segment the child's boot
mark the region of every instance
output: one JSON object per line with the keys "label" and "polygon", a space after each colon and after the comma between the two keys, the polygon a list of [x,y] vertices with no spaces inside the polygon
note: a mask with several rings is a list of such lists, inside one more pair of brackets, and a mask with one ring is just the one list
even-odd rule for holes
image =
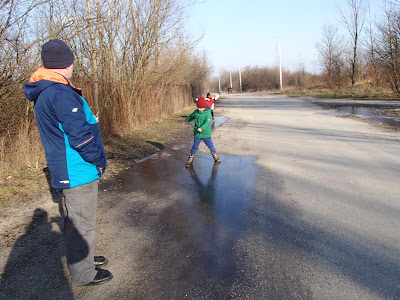
{"label": "child's boot", "polygon": [[194,155],[189,155],[188,162],[187,160],[186,166],[187,168],[192,166],[193,164],[193,160],[194,162],[195,155],[193,154]]}
{"label": "child's boot", "polygon": [[221,161],[217,153],[216,152],[214,153],[211,152],[213,159],[214,157],[215,162],[220,163]]}

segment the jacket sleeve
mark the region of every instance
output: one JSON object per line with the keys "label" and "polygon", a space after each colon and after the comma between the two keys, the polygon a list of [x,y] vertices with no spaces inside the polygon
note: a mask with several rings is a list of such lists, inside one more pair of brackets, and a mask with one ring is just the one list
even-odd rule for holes
{"label": "jacket sleeve", "polygon": [[188,122],[189,122],[194,119],[195,113],[195,111],[193,112],[187,117],[185,121]]}
{"label": "jacket sleeve", "polygon": [[58,95],[55,99],[54,107],[55,113],[62,127],[62,129],[68,137],[70,147],[78,152],[84,160],[96,166],[104,168],[106,167],[106,157],[104,152],[103,145],[98,144],[98,139],[96,135],[98,130],[98,124],[89,124],[83,105],[83,102],[78,94],[73,91],[58,91]]}

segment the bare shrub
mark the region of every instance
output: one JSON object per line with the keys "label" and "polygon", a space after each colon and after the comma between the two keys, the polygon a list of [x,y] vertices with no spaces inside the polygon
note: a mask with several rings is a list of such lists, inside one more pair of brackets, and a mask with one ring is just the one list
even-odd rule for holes
{"label": "bare shrub", "polygon": [[0,93],[1,99],[0,112],[1,166],[9,166],[18,161],[21,166],[34,165],[41,160],[36,155],[43,157],[39,139],[35,130],[33,109],[24,96],[23,85],[35,69],[40,66],[40,47],[47,40],[53,38],[63,39],[70,45],[75,54],[73,84],[82,88],[85,97],[95,114],[98,110],[100,114],[100,125],[104,136],[129,132],[154,120],[160,120],[163,116],[189,105],[199,91],[203,91],[207,73],[201,71],[205,68],[204,60],[199,58],[193,49],[195,44],[184,36],[182,31],[186,9],[191,5],[192,0],[83,0],[37,1],[16,0],[4,2],[0,15],[6,21],[0,28]]}
{"label": "bare shrub", "polygon": [[342,38],[340,36],[336,27],[329,25],[325,25],[323,28],[323,33],[322,40],[315,45],[319,53],[319,57],[322,68],[322,75],[325,81],[328,88],[340,88],[344,85],[346,69],[344,58],[343,56],[344,48],[341,42]]}
{"label": "bare shrub", "polygon": [[351,51],[348,59],[350,66],[351,81],[352,89],[354,89],[358,75],[359,75],[361,46],[361,37],[366,17],[366,4],[364,0],[346,0],[346,7],[339,10],[340,19],[346,30],[349,36],[350,44]]}
{"label": "bare shrub", "polygon": [[[242,92],[271,91],[280,89],[279,69],[276,67],[272,68],[266,67],[246,66],[241,73],[242,81]],[[295,72],[283,70],[283,81],[285,90],[292,89],[305,89],[316,84],[317,76],[305,71],[304,67],[301,63]],[[235,72],[224,71],[218,78],[214,77],[210,84],[212,90],[217,91],[219,84],[219,79],[221,82],[221,89],[226,91],[230,83],[230,73],[232,76],[232,87],[235,92],[240,92],[239,73]]]}
{"label": "bare shrub", "polygon": [[400,95],[400,6],[399,2],[389,1],[384,1],[385,7],[385,18],[377,26],[377,32],[375,40],[374,54],[376,54],[376,58],[381,69],[381,72],[386,79],[390,86],[390,87],[395,94]]}

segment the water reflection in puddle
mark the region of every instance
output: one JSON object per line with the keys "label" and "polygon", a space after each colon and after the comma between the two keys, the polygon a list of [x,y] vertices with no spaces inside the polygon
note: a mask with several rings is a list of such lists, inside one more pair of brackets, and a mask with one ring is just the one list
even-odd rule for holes
{"label": "water reflection in puddle", "polygon": [[220,126],[225,123],[225,122],[229,120],[229,118],[228,117],[220,116],[216,116],[215,115],[214,120],[213,128],[216,128]]}
{"label": "water reflection in puddle", "polygon": [[390,125],[394,127],[400,128],[400,117],[395,117],[384,114],[379,114],[379,109],[371,107],[360,107],[344,106],[342,107],[336,107],[335,109],[338,113],[338,115],[342,117],[353,116],[364,119],[371,120],[375,122],[387,125]]}
{"label": "water reflection in puddle", "polygon": [[[170,156],[165,156],[161,153],[156,157],[142,161],[130,169],[124,171],[118,177],[118,184],[114,185],[114,192],[117,186],[121,194],[136,192],[145,193],[150,197],[153,204],[159,202],[164,209],[156,213],[158,221],[152,228],[160,234],[160,247],[172,239],[184,247],[181,251],[190,259],[192,268],[208,274],[206,278],[220,278],[230,281],[235,273],[236,263],[233,250],[237,242],[246,228],[246,211],[250,206],[260,169],[255,163],[255,157],[247,156],[233,156],[220,153],[221,163],[215,163],[209,153],[198,152],[192,168],[184,168],[187,157],[187,151],[178,147],[177,150],[167,148],[159,152],[169,151]],[[182,199],[170,201],[168,196],[178,192]],[[151,219],[156,215],[152,214]]]}
{"label": "water reflection in puddle", "polygon": [[153,194],[163,194],[176,188],[188,194],[190,199],[196,199],[192,204],[195,209],[202,214],[206,222],[212,222],[215,230],[225,226],[238,230],[242,228],[240,216],[252,194],[259,170],[254,162],[255,158],[248,156],[233,156],[220,154],[222,163],[214,163],[211,154],[198,152],[192,168],[184,168],[187,157],[185,150],[182,157],[182,149],[178,147],[175,149],[165,149],[148,159],[136,164],[131,168],[120,173],[116,180],[119,184],[113,184],[114,189],[118,188],[120,193],[128,193],[138,191],[143,191]]}
{"label": "water reflection in puddle", "polygon": [[[151,211],[149,205],[141,214],[143,223],[151,222],[150,228],[158,236],[160,249],[168,248],[169,241],[174,240],[177,244],[174,249],[179,248],[186,258],[190,260],[192,268],[197,272],[202,271],[206,278],[222,278],[229,281],[235,272],[236,264],[233,251],[235,245],[248,224],[246,210],[252,205],[251,201],[260,170],[255,163],[255,157],[249,156],[235,156],[219,153],[222,163],[215,163],[212,157],[205,147],[200,146],[192,168],[184,168],[192,142],[192,138],[187,138],[171,147],[166,147],[151,157],[137,162],[129,169],[122,172],[104,187],[109,191],[117,194],[123,199],[128,195],[134,198],[136,193],[145,194],[152,207],[159,207],[163,209]],[[215,117],[215,127],[219,126],[229,119],[222,117]],[[134,218],[138,218],[137,212]]]}
{"label": "water reflection in puddle", "polygon": [[224,155],[220,158],[224,160],[222,164],[213,163],[213,165],[202,163],[195,164],[193,168],[188,169],[191,179],[194,184],[194,189],[197,193],[196,197],[197,201],[196,205],[203,214],[205,220],[211,220],[215,223],[213,230],[218,230],[226,226],[231,230],[240,231],[244,225],[241,222],[241,214],[245,209],[252,194],[257,179],[258,171],[254,163],[254,157],[228,156]]}
{"label": "water reflection in puddle", "polygon": [[234,249],[238,239],[241,238],[247,223],[245,213],[250,206],[259,171],[254,162],[255,157],[248,157],[221,155],[222,164],[211,164],[200,161],[187,171],[190,175],[193,204],[194,211],[189,216],[190,223],[186,224],[190,227],[191,237],[196,246],[195,257],[195,263],[203,266],[210,276],[223,276],[225,280],[231,280],[236,268],[236,261],[234,257]]}

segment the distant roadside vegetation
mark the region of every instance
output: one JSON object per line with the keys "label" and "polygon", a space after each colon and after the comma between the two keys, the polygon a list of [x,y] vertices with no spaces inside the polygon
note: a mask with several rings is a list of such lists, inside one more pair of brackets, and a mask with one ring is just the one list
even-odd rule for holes
{"label": "distant roadside vegetation", "polygon": [[[283,63],[283,89],[285,93],[295,91],[299,94],[311,96],[345,98],[350,97],[368,99],[395,99],[400,97],[400,0],[382,0],[378,10],[371,12],[368,0],[343,0],[337,12],[337,24],[327,24],[321,29],[322,37],[315,45],[318,55],[315,59],[315,64],[319,66],[320,71],[316,74],[312,74],[306,71],[304,65],[300,62],[294,70],[286,70]],[[249,66],[242,68],[240,79],[238,70],[226,70],[220,73],[219,77],[211,80],[212,88],[217,91],[219,84],[224,91],[232,84],[233,92],[276,91],[280,89],[279,70],[278,66],[272,67]]]}

